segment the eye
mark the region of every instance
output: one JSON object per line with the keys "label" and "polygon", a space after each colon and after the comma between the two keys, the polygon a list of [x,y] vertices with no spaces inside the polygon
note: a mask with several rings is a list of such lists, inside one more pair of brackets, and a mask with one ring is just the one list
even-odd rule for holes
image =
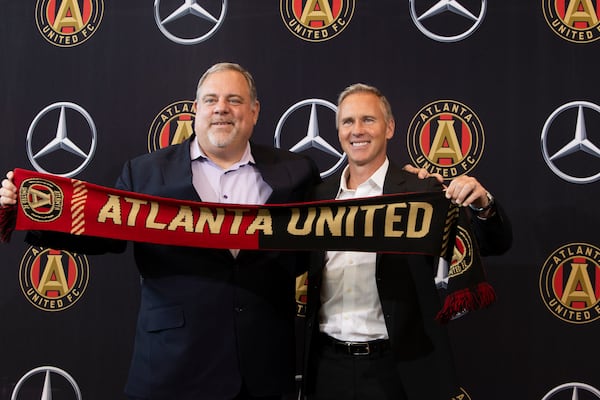
{"label": "eye", "polygon": [[212,104],[216,102],[216,98],[212,97],[207,97],[203,98],[203,103],[206,104]]}

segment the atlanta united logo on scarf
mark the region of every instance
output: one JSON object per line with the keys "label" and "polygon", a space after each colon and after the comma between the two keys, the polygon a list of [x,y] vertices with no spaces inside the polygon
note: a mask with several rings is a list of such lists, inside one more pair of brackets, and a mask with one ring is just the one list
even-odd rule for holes
{"label": "atlanta united logo on scarf", "polygon": [[[15,183],[18,188],[18,207],[6,207],[0,210],[0,224],[3,240],[7,241],[12,230],[40,230],[158,244],[213,248],[230,248],[256,250],[346,250],[439,256],[451,261],[456,241],[457,225],[470,232],[469,224],[460,209],[445,198],[442,192],[408,193],[339,201],[340,200],[271,205],[238,205],[184,201],[117,190],[77,180],[24,170],[15,169]],[[469,269],[472,273],[451,276],[448,286],[450,293],[438,318],[445,321],[462,312],[483,307],[494,301],[493,290],[485,282],[478,251],[474,245],[473,258],[477,260],[477,267]],[[453,289],[453,281],[460,285]]]}

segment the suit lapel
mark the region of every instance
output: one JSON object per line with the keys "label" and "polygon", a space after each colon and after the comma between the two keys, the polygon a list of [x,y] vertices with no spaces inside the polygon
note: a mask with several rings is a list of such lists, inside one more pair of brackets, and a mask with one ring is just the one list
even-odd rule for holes
{"label": "suit lapel", "polygon": [[[194,188],[193,183],[191,167],[190,144],[190,140],[196,140],[195,134],[179,145],[174,146],[173,152],[167,154],[167,156],[161,159],[161,169],[163,176],[163,182],[168,191],[170,197],[182,200],[202,201]],[[233,258],[231,252],[226,249],[214,249],[214,253],[221,253],[223,257],[229,260]]]}
{"label": "suit lapel", "polygon": [[[266,201],[267,204],[273,204],[289,202],[290,193],[289,188],[291,180],[287,170],[277,157],[275,152],[270,148],[252,143],[250,143],[252,155],[255,161],[255,165],[261,174],[264,181],[274,190]],[[246,250],[239,250],[238,259],[245,257],[249,254],[255,254]]]}
{"label": "suit lapel", "polygon": [[183,200],[202,201],[193,186],[192,177],[190,151],[190,141],[196,139],[194,134],[190,138],[175,147],[174,151],[161,160],[162,163],[161,168],[163,175],[163,181],[169,196],[175,198]]}
{"label": "suit lapel", "polygon": [[[314,200],[331,200],[336,198],[339,190],[339,184],[341,177],[341,173],[336,173],[326,179],[316,187],[315,191]],[[320,289],[322,282],[322,275],[321,271],[324,269],[326,252],[325,250],[318,250],[320,251],[315,251],[311,257],[311,262],[309,266],[310,269],[309,274],[309,279],[314,279],[316,284]],[[316,296],[318,299],[318,290]]]}
{"label": "suit lapel", "polygon": [[[383,194],[392,194],[406,192],[406,180],[402,171],[400,168],[390,162],[388,168],[384,181]],[[376,257],[376,274],[379,275],[379,267],[381,262],[382,254],[378,253]]]}
{"label": "suit lapel", "polygon": [[389,194],[402,193],[407,191],[406,184],[406,180],[404,174],[400,168],[390,162],[385,178],[384,183],[383,194]]}
{"label": "suit lapel", "polygon": [[251,143],[251,151],[257,167],[260,172],[263,179],[273,190],[266,203],[273,204],[289,202],[290,194],[290,183],[291,181],[290,172],[284,163],[280,162],[281,161],[273,150],[264,146],[258,145]]}
{"label": "suit lapel", "polygon": [[315,194],[315,200],[330,200],[335,199],[338,193],[339,189],[339,185],[341,177],[341,173],[337,173],[327,179],[321,184],[317,187]]}
{"label": "suit lapel", "polygon": [[[383,194],[393,194],[407,192],[406,181],[404,173],[401,168],[390,162],[388,168],[384,181]],[[341,173],[338,173],[325,180],[322,184],[318,186],[316,193],[316,200],[324,200],[333,199],[337,196],[339,189],[339,184],[341,177]]]}

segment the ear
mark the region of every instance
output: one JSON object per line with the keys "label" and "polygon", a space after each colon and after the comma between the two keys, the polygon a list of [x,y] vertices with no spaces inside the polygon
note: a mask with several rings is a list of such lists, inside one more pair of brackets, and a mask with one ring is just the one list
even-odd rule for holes
{"label": "ear", "polygon": [[395,121],[392,117],[387,123],[386,132],[386,139],[390,139],[394,136],[395,128]]}
{"label": "ear", "polygon": [[197,100],[194,100],[192,107],[192,111],[194,112],[194,115],[197,111]]}
{"label": "ear", "polygon": [[259,116],[260,108],[260,103],[257,99],[254,103],[254,106],[253,104],[252,109],[254,113],[254,125],[256,124]]}

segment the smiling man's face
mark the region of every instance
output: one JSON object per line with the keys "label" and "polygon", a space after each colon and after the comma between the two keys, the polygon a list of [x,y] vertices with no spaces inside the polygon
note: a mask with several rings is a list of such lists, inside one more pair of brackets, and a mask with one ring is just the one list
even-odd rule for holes
{"label": "smiling man's face", "polygon": [[383,105],[380,100],[375,94],[367,92],[358,92],[349,95],[342,101],[338,108],[338,135],[340,143],[348,158],[349,163],[358,166],[372,166],[374,171],[382,165],[386,158],[387,141],[393,137],[394,131],[394,119],[386,119]]}
{"label": "smiling man's face", "polygon": [[232,154],[239,154],[243,153],[252,134],[254,126],[257,121],[260,107],[258,101],[251,98],[250,89],[248,83],[242,74],[236,71],[228,70],[215,72],[208,76],[199,89],[196,101],[196,113],[194,127],[201,148],[208,156],[215,155],[221,155],[225,152]]}

